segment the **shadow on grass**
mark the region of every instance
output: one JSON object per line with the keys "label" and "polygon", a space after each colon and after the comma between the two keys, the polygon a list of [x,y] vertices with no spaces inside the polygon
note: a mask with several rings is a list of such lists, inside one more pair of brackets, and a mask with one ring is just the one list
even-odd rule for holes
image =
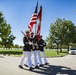
{"label": "shadow on grass", "polygon": [[34,69],[33,72],[44,75],[55,75],[59,74],[59,75],[63,74],[72,75],[76,75],[76,70],[73,70],[70,68],[62,66],[50,65],[42,67],[41,67],[38,69]]}

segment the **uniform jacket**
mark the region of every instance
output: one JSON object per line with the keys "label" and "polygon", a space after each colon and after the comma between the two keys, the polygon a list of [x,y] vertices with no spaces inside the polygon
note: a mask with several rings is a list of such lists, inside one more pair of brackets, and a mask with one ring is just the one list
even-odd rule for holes
{"label": "uniform jacket", "polygon": [[31,37],[31,43],[32,41],[33,45],[31,45],[31,50],[33,51],[37,50],[37,46],[36,45],[37,41],[36,37]]}
{"label": "uniform jacket", "polygon": [[31,51],[31,46],[29,44],[30,38],[27,36],[26,35],[23,39],[24,46],[23,51]]}
{"label": "uniform jacket", "polygon": [[39,39],[41,40],[38,40],[38,50],[43,51],[44,51],[44,46],[46,46],[46,44],[44,40],[43,39]]}

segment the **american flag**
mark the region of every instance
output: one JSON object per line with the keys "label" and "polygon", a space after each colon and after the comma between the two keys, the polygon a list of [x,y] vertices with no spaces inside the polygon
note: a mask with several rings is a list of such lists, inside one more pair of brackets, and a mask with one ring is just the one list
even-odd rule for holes
{"label": "american flag", "polygon": [[33,29],[33,25],[37,23],[37,17],[38,5],[38,1],[34,12],[35,13],[33,13],[30,21],[28,27],[30,30],[31,33]]}

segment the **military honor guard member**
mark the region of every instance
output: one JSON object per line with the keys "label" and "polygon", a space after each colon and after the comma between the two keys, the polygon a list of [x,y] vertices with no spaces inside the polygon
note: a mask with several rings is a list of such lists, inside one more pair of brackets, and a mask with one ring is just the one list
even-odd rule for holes
{"label": "military honor guard member", "polygon": [[36,36],[37,40],[37,46],[36,50],[37,56],[37,60],[40,67],[44,66],[42,63],[41,56],[40,58],[40,53],[39,44],[40,36]]}
{"label": "military honor guard member", "polygon": [[30,36],[32,44],[31,47],[32,53],[31,60],[32,58],[32,63],[35,67],[36,68],[40,68],[38,67],[37,56],[36,51],[36,47],[37,43],[36,45],[37,41],[36,43],[36,37],[35,37],[33,32],[31,32],[31,38]]}
{"label": "military honor guard member", "polygon": [[23,54],[22,57],[20,61],[19,68],[23,68],[24,64],[25,58],[27,58],[27,63],[30,71],[33,70],[32,66],[31,57],[31,53],[30,40],[29,31],[26,31],[26,33],[23,39],[24,46],[23,50]]}
{"label": "military honor guard member", "polygon": [[44,46],[46,46],[46,44],[44,40],[42,39],[42,35],[41,35],[39,40],[38,41],[38,48],[40,51],[39,55],[40,53],[42,56],[43,61],[42,62],[40,58],[41,64],[47,65],[47,63],[48,65],[47,60],[44,53]]}
{"label": "military honor guard member", "polygon": [[[31,46],[31,54],[32,54],[31,58],[32,62],[32,66],[36,66],[34,67],[38,69],[39,68],[38,65],[37,56],[36,52],[37,48],[36,50],[37,46],[36,48],[37,44],[36,45],[37,41],[36,43],[37,39],[36,41],[36,35],[35,37],[33,32],[31,32],[30,35],[30,39],[31,43],[30,48]],[[28,67],[27,58],[26,59],[26,60],[24,64],[27,68]]]}

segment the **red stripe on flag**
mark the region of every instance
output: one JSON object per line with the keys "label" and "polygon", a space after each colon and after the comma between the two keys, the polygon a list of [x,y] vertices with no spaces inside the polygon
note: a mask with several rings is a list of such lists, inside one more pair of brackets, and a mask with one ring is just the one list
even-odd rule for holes
{"label": "red stripe on flag", "polygon": [[37,35],[40,35],[40,27],[41,29],[40,25],[40,21],[37,28]]}
{"label": "red stripe on flag", "polygon": [[37,27],[37,31],[36,33],[39,37],[40,35],[41,28],[41,24],[42,14],[42,6],[40,6],[40,9],[37,17],[39,20],[38,26]]}
{"label": "red stripe on flag", "polygon": [[37,17],[40,21],[42,18],[42,6],[40,6],[40,9]]}
{"label": "red stripe on flag", "polygon": [[37,23],[37,13],[38,5],[38,1],[35,9],[35,12],[33,13],[30,21],[28,27],[30,30],[31,33],[33,29],[33,25]]}

